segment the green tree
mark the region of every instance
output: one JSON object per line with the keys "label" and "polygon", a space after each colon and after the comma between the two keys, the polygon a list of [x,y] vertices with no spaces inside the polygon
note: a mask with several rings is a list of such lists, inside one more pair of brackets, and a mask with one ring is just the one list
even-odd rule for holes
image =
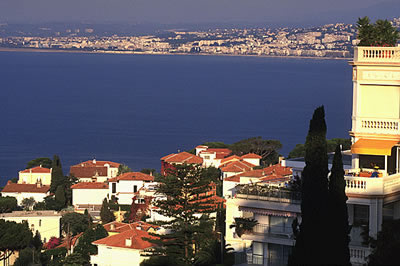
{"label": "green tree", "polygon": [[90,261],[90,255],[98,254],[97,253],[98,251],[97,246],[92,244],[92,242],[96,241],[96,240],[104,238],[108,236],[108,232],[106,231],[102,225],[98,224],[96,227],[92,228],[88,228],[80,238],[77,246],[75,247],[74,252],[79,253],[80,253],[87,263]]}
{"label": "green tree", "polygon": [[[337,145],[341,145],[343,150],[347,150],[351,149],[351,139],[339,138],[332,138],[334,139],[327,140],[327,151],[328,153],[332,152],[336,152],[335,151]],[[305,155],[305,145],[303,144],[297,144],[293,150],[289,152],[288,156],[289,160],[291,158],[295,158],[304,157]]]}
{"label": "green tree", "polygon": [[74,253],[67,256],[65,258],[62,265],[65,266],[75,266],[90,265],[90,264],[82,255],[82,254],[74,252]]}
{"label": "green tree", "polygon": [[29,228],[27,223],[18,223],[4,220],[0,219],[0,250],[4,255],[1,257],[0,261],[6,259],[15,251],[23,249],[28,246],[32,239],[32,233]]}
{"label": "green tree", "polygon": [[41,240],[41,238],[40,234],[38,230],[36,230],[36,232],[31,242],[31,246],[32,246],[38,251],[40,251],[42,249],[43,243]]}
{"label": "green tree", "polygon": [[116,175],[120,175],[124,173],[132,172],[132,169],[126,165],[122,164],[120,164],[118,168],[118,174]]}
{"label": "green tree", "polygon": [[13,178],[12,178],[9,180],[13,183],[18,183],[19,178],[15,177]]}
{"label": "green tree", "polygon": [[18,210],[17,199],[14,197],[6,196],[8,197],[0,197],[0,213],[6,213],[11,212],[15,210]]}
{"label": "green tree", "polygon": [[59,185],[63,185],[65,180],[62,169],[62,167],[60,159],[58,155],[54,155],[52,162],[52,168],[51,179],[50,192],[55,193],[56,190]]}
{"label": "green tree", "polygon": [[100,212],[100,214],[101,220],[103,224],[106,224],[110,222],[115,221],[115,216],[113,212],[110,208],[110,205],[107,199],[105,198],[104,198]]}
{"label": "green tree", "polygon": [[370,19],[368,17],[358,18],[357,25],[358,33],[357,37],[360,41],[358,46],[395,46],[397,42],[400,37],[399,32],[388,20],[377,20],[374,25],[370,23]]}
{"label": "green tree", "polygon": [[40,165],[45,168],[49,168],[49,170],[52,166],[52,160],[49,158],[45,157],[41,157],[32,160],[27,163],[26,169],[29,169]]}
{"label": "green tree", "polygon": [[400,258],[400,220],[391,220],[389,221],[384,221],[382,226],[382,230],[378,234],[376,240],[372,240],[371,245],[373,249],[372,253],[369,257],[368,265],[398,265]]}
{"label": "green tree", "polygon": [[[165,195],[166,199],[157,201],[153,204],[158,208],[157,212],[165,217],[169,217],[169,221],[160,221],[160,225],[169,230],[168,234],[160,235],[156,235],[158,239],[147,239],[156,245],[153,256],[148,263],[152,263],[156,260],[164,260],[175,265],[192,265],[198,253],[205,248],[205,241],[200,241],[214,236],[210,232],[214,223],[214,219],[210,218],[209,214],[217,210],[215,203],[210,192],[212,188],[212,181],[203,168],[197,166],[184,164],[185,165],[175,165],[175,169],[171,169],[167,175],[159,179],[160,183],[157,190],[158,194]],[[151,264],[142,264],[145,265],[153,265]],[[173,260],[172,262],[167,260]]]}
{"label": "green tree", "polygon": [[326,223],[328,200],[328,181],[327,176],[329,171],[328,166],[325,114],[323,105],[315,110],[312,118],[310,122],[309,129],[305,144],[306,148],[305,161],[306,165],[302,173],[301,206],[301,210],[302,220],[291,259],[289,264],[298,265],[321,264],[326,263],[327,255]]}
{"label": "green tree", "polygon": [[243,155],[249,153],[254,153],[261,156],[261,162],[263,165],[274,164],[278,162],[279,156],[279,151],[282,147],[281,141],[275,140],[265,140],[260,137],[252,137],[235,143],[230,146],[230,148],[234,154],[239,155]]}
{"label": "green tree", "polygon": [[63,231],[67,234],[68,234],[68,232],[73,235],[86,231],[89,226],[88,217],[83,214],[72,212],[71,213],[67,213],[62,216],[61,221],[61,226]]}
{"label": "green tree", "polygon": [[27,247],[19,251],[19,254],[17,259],[15,260],[14,265],[15,266],[22,266],[33,265],[33,260],[34,258],[35,262],[38,262],[40,253],[36,251],[35,250],[35,249],[31,247]]}
{"label": "green tree", "polygon": [[345,193],[345,189],[346,185],[344,177],[344,173],[341,150],[339,144],[336,148],[329,180],[329,237],[330,247],[329,249],[330,257],[328,261],[332,264],[337,265],[350,265],[350,254],[349,247],[350,237],[349,239],[350,227],[348,221],[348,213],[346,201],[348,199]]}
{"label": "green tree", "polygon": [[32,210],[33,206],[37,203],[36,202],[33,197],[29,197],[31,198],[24,198],[21,203],[22,206],[24,210]]}
{"label": "green tree", "polygon": [[61,206],[65,207],[66,202],[65,191],[64,187],[63,185],[59,185],[56,190],[55,195],[55,199]]}

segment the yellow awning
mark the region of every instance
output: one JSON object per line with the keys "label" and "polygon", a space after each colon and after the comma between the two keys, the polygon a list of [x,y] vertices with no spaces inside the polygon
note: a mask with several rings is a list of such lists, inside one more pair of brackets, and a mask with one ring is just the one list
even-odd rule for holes
{"label": "yellow awning", "polygon": [[352,145],[351,150],[351,152],[355,154],[376,155],[386,155],[390,156],[391,154],[391,150],[393,146],[399,143],[398,141],[388,140],[365,139],[359,139],[356,143]]}

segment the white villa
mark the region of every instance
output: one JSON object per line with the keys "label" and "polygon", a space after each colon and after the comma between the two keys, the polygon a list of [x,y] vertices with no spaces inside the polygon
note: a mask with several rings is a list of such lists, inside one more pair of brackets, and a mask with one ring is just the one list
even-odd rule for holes
{"label": "white villa", "polygon": [[[355,47],[354,60],[349,63],[353,69],[353,96],[352,127],[350,134],[352,139],[351,158],[351,166],[346,167],[346,189],[349,218],[349,222],[352,226],[350,248],[351,264],[356,265],[363,265],[371,251],[367,246],[363,245],[363,240],[359,233],[366,232],[374,238],[381,229],[383,220],[400,219],[400,159],[399,155],[400,139],[400,47]],[[252,265],[285,265],[294,243],[291,226],[294,217],[300,216],[300,203],[298,195],[276,188],[271,189],[267,187],[254,191],[240,187],[232,198],[227,198],[226,231],[226,241],[238,251],[245,251],[243,262]],[[253,232],[248,232],[239,237],[230,226],[236,217],[252,217],[260,223],[253,228]],[[378,177],[372,177],[373,172],[378,168]]]}

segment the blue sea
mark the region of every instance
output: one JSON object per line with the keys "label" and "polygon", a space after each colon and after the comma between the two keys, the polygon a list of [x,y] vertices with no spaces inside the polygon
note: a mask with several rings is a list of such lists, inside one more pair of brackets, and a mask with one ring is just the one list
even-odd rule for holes
{"label": "blue sea", "polygon": [[0,52],[0,185],[4,185],[8,179],[18,176],[18,171],[23,170],[29,160],[39,157],[51,157],[55,154],[59,154],[66,174],[71,165],[94,158],[124,163],[134,170],[145,168],[160,169],[160,157],[174,152],[188,150],[207,141],[219,141],[230,143],[254,136],[261,136],[266,139],[278,139],[284,144],[280,154],[286,155],[298,143],[304,143],[309,121],[315,108],[321,105],[325,106],[328,129],[328,138],[347,137],[351,126],[351,114],[352,92],[351,69],[346,60],[334,60],[217,56],[163,55],[131,55],[21,52]]}

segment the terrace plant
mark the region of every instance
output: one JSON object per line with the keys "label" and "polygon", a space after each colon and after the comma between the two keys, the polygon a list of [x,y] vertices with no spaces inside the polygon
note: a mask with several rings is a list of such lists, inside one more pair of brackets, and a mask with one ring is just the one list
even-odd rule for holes
{"label": "terrace plant", "polygon": [[400,37],[399,32],[388,20],[378,20],[373,24],[370,23],[370,19],[366,16],[358,19],[357,24],[357,28],[358,32],[357,37],[360,41],[358,46],[373,46],[392,47],[396,46],[397,41]]}
{"label": "terrace plant", "polygon": [[250,218],[245,218],[237,217],[236,219],[235,217],[235,221],[231,226],[230,224],[230,228],[235,228],[235,232],[240,238],[243,234],[252,232],[255,225],[256,226],[258,223],[258,221],[254,219]]}

